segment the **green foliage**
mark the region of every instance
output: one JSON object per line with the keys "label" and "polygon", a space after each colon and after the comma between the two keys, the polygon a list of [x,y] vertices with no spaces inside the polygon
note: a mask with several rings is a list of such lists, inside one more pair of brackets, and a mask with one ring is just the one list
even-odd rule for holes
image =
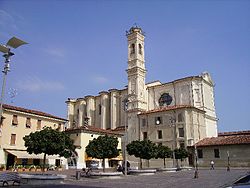
{"label": "green foliage", "polygon": [[23,139],[25,142],[25,147],[27,147],[27,152],[30,154],[35,153],[33,154],[37,154],[44,153],[43,166],[43,171],[45,168],[46,155],[54,155],[58,154],[67,158],[70,157],[72,152],[74,152],[75,148],[73,144],[73,140],[71,140],[69,136],[66,133],[55,130],[50,127],[45,127],[43,130],[35,132],[25,136]]}
{"label": "green foliage", "polygon": [[97,138],[95,138],[91,141],[89,143],[86,148],[86,152],[89,157],[91,157],[99,159],[111,158],[116,157],[119,155],[119,151],[117,148],[118,144],[118,140],[117,138],[106,135],[104,136],[100,136]]}
{"label": "green foliage", "polygon": [[27,147],[27,152],[31,154],[33,153],[36,154],[44,153],[45,154],[52,155],[59,154],[60,156],[69,157],[70,153],[75,150],[75,146],[73,144],[73,140],[71,140],[69,136],[63,132],[60,132],[49,127],[47,127],[43,129],[43,130],[32,133],[31,133],[23,138],[25,142],[25,147]]}
{"label": "green foliage", "polygon": [[129,155],[133,155],[138,158],[149,160],[155,157],[156,157],[157,151],[157,146],[152,141],[148,140],[142,140],[144,141],[135,140],[137,141],[133,141],[127,145],[127,151]]}
{"label": "green foliage", "polygon": [[172,150],[167,146],[165,146],[161,144],[159,145],[158,145],[157,149],[157,153],[156,158],[162,158],[160,159],[170,158],[172,155]]}
{"label": "green foliage", "polygon": [[175,155],[175,159],[180,159],[181,161],[186,158],[188,157],[188,151],[184,148],[178,148],[174,150]]}

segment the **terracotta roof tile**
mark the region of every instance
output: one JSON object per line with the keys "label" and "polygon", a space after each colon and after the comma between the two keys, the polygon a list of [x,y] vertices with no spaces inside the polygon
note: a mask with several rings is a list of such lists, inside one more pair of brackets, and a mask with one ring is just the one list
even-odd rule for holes
{"label": "terracotta roof tile", "polygon": [[204,112],[206,112],[202,110],[193,106],[189,105],[175,105],[177,106],[172,106],[164,107],[160,108],[147,111],[143,112],[140,114],[138,115],[142,115],[147,114],[160,112],[173,110],[185,108],[191,108]]}
{"label": "terracotta roof tile", "polygon": [[238,131],[228,132],[224,132],[218,133],[218,136],[225,136],[240,135],[250,135],[250,130],[245,130],[247,131]]}
{"label": "terracotta roof tile", "polygon": [[3,104],[3,109],[6,109],[18,111],[31,114],[42,116],[52,118],[61,120],[66,121],[67,121],[66,119],[55,116],[47,113],[35,110],[27,109],[20,107],[10,105],[6,104]]}
{"label": "terracotta roof tile", "polygon": [[228,145],[235,145],[246,144],[250,144],[250,134],[240,134],[240,132],[239,131],[238,135],[233,135],[227,136],[229,135],[222,136],[222,135],[217,137],[205,138],[200,141],[197,143],[196,144],[197,147],[206,146],[211,146]]}

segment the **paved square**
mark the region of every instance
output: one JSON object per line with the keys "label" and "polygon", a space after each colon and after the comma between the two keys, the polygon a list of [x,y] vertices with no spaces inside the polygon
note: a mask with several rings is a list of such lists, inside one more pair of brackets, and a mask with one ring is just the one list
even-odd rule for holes
{"label": "paved square", "polygon": [[[154,175],[130,176],[124,177],[117,179],[105,178],[107,179],[95,179],[82,177],[80,180],[76,180],[74,175],[75,171],[65,171],[61,173],[67,174],[68,178],[65,180],[64,184],[59,185],[41,186],[34,186],[37,187],[86,187],[84,188],[91,187],[102,188],[106,187],[129,188],[160,188],[158,187],[166,188],[164,187],[178,188],[182,187],[189,188],[222,188],[227,186],[225,185],[230,185],[234,181],[248,172],[250,172],[250,169],[233,169],[229,172],[226,171],[226,169],[221,169],[217,170],[199,170],[199,179],[194,179],[194,170],[187,171],[171,172],[161,172]],[[32,187],[25,185],[21,185],[21,187]]]}

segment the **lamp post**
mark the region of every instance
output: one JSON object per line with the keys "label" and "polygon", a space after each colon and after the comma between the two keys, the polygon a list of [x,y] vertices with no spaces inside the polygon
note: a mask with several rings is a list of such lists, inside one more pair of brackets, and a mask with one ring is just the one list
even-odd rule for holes
{"label": "lamp post", "polygon": [[10,47],[14,48],[18,48],[20,45],[29,44],[15,37],[12,37],[7,43],[6,45],[1,45],[0,43],[0,51],[5,54],[3,56],[5,59],[3,73],[3,80],[1,92],[0,105],[0,122],[1,120],[0,125],[2,124],[2,120],[3,106],[4,95],[5,91],[6,81],[7,74],[10,70],[10,57],[14,55],[13,51],[12,53]]}
{"label": "lamp post", "polygon": [[230,160],[229,151],[227,151],[227,171],[230,171]]}
{"label": "lamp post", "polygon": [[173,168],[177,168],[176,167],[175,161],[176,162],[175,156],[176,142],[176,118],[175,117],[171,117],[170,119],[173,129],[173,154],[172,152],[173,158]]}
{"label": "lamp post", "polygon": [[128,140],[127,124],[128,123],[127,118],[128,104],[130,102],[129,98],[131,97],[135,97],[136,95],[132,93],[133,94],[130,94],[126,95],[125,99],[122,101],[124,106],[124,110],[126,115],[125,114],[124,129],[125,127],[124,134],[124,169],[125,167],[124,172],[125,177],[127,174],[127,154],[126,147]]}
{"label": "lamp post", "polygon": [[194,178],[198,178],[198,160],[197,149],[196,145],[194,145],[195,149],[195,171]]}

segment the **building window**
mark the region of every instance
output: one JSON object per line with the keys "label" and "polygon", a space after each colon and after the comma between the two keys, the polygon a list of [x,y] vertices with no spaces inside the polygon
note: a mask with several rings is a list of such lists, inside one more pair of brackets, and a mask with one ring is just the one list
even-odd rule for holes
{"label": "building window", "polygon": [[13,115],[12,124],[13,125],[18,125],[18,119],[17,115]]}
{"label": "building window", "polygon": [[162,123],[162,118],[160,117],[155,117],[155,124],[158,125]]}
{"label": "building window", "polygon": [[40,130],[41,128],[41,120],[37,120],[37,130]]}
{"label": "building window", "polygon": [[158,130],[158,139],[162,139],[163,138],[162,131],[163,130]]}
{"label": "building window", "polygon": [[102,109],[102,107],[100,103],[99,105],[99,115],[101,115]]}
{"label": "building window", "polygon": [[26,128],[31,128],[31,119],[30,118],[26,118]]}
{"label": "building window", "polygon": [[197,152],[198,158],[203,158],[203,150],[201,149],[197,149]]}
{"label": "building window", "polygon": [[180,113],[178,115],[178,122],[183,122],[183,115],[184,114]]}
{"label": "building window", "polygon": [[142,119],[142,127],[145,127],[146,125],[146,119]]}
{"label": "building window", "polygon": [[138,45],[139,49],[139,54],[142,54],[142,45],[140,44]]}
{"label": "building window", "polygon": [[143,132],[143,140],[146,140],[147,138],[147,132]]}
{"label": "building window", "polygon": [[11,134],[10,146],[11,145],[15,145],[16,143],[16,134]]}
{"label": "building window", "polygon": [[184,128],[178,128],[179,136],[180,137],[184,137]]}
{"label": "building window", "polygon": [[163,106],[169,106],[172,102],[173,99],[172,98],[169,94],[170,93],[163,93],[159,99],[159,101],[158,101],[160,106],[162,107]]}
{"label": "building window", "polygon": [[130,54],[134,54],[135,52],[135,44],[131,44],[130,49]]}
{"label": "building window", "polygon": [[214,157],[216,158],[220,158],[220,153],[219,149],[214,149]]}

